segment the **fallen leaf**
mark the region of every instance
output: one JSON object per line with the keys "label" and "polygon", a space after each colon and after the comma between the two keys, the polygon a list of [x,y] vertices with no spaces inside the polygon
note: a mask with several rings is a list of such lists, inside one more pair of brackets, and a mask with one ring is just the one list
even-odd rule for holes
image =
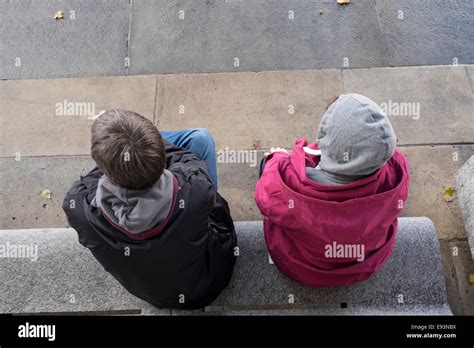
{"label": "fallen leaf", "polygon": [[52,192],[48,189],[44,189],[40,194],[43,199],[51,199]]}
{"label": "fallen leaf", "polygon": [[252,144],[254,149],[258,149],[262,147],[261,142],[261,140],[253,140]]}
{"label": "fallen leaf", "polygon": [[469,276],[469,282],[472,284],[474,284],[474,275],[472,272]]}
{"label": "fallen leaf", "polygon": [[64,13],[62,11],[58,11],[53,15],[53,19],[57,20],[65,18],[64,17]]}
{"label": "fallen leaf", "polygon": [[343,5],[349,4],[350,2],[350,0],[337,0],[337,3]]}
{"label": "fallen leaf", "polygon": [[445,201],[450,202],[454,200],[455,190],[452,186],[447,186],[446,188],[445,186],[443,193],[443,197]]}
{"label": "fallen leaf", "polygon": [[319,15],[322,15],[323,14],[323,10],[320,10],[319,13]]}

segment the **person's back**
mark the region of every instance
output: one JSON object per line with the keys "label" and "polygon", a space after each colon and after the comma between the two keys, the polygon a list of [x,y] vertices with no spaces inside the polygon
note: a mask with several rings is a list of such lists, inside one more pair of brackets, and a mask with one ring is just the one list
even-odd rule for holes
{"label": "person's back", "polygon": [[132,294],[158,307],[191,309],[204,307],[213,301],[230,281],[235,260],[236,235],[227,203],[216,191],[214,176],[209,174],[209,167],[191,152],[163,139],[156,127],[147,119],[135,113],[122,110],[112,110],[99,117],[93,124],[91,153],[98,166],[71,186],[64,200],[63,207],[70,225],[77,231],[80,243],[90,249],[95,258]]}
{"label": "person's back", "polygon": [[396,148],[396,138],[391,125],[383,111],[372,100],[357,94],[342,95],[329,106],[320,124],[318,141],[308,145],[305,139],[298,139],[291,153],[277,151],[267,156],[262,176],[257,184],[255,196],[256,202],[264,218],[264,231],[269,252],[276,266],[285,274],[306,285],[317,287],[348,285],[366,279],[383,266],[391,254],[396,236],[398,214],[403,207],[407,197],[409,180],[408,164],[405,157]]}

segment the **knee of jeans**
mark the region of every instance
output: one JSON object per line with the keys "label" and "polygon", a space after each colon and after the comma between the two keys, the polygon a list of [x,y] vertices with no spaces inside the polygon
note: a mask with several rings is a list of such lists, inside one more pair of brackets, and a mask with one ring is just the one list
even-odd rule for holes
{"label": "knee of jeans", "polygon": [[208,146],[213,147],[215,146],[213,137],[209,130],[205,128],[196,128],[193,133],[193,141],[202,144],[202,145],[207,147]]}

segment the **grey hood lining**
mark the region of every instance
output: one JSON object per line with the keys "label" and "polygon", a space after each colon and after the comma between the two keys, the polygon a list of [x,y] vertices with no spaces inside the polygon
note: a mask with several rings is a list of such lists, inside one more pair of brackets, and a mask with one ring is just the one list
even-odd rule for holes
{"label": "grey hood lining", "polygon": [[102,213],[114,224],[133,234],[141,233],[152,229],[159,224],[165,221],[171,210],[173,204],[174,182],[173,174],[169,171],[165,169],[159,180],[150,188],[143,190],[130,190],[114,184],[104,175],[99,180],[96,194],[90,205],[101,209]]}

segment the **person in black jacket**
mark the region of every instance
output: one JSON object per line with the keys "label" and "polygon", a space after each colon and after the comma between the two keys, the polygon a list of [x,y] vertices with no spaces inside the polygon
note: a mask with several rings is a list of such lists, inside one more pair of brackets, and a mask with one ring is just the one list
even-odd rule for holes
{"label": "person in black jacket", "polygon": [[233,272],[237,239],[233,223],[226,200],[217,193],[217,179],[214,142],[208,131],[199,128],[175,132],[160,132],[148,119],[133,112],[122,110],[110,110],[98,117],[92,126],[91,154],[97,165],[93,170],[73,183],[62,204],[70,226],[77,231],[80,243],[88,248],[105,269],[111,274],[132,294],[159,308],[194,309],[201,308],[211,303],[229,283]]}

